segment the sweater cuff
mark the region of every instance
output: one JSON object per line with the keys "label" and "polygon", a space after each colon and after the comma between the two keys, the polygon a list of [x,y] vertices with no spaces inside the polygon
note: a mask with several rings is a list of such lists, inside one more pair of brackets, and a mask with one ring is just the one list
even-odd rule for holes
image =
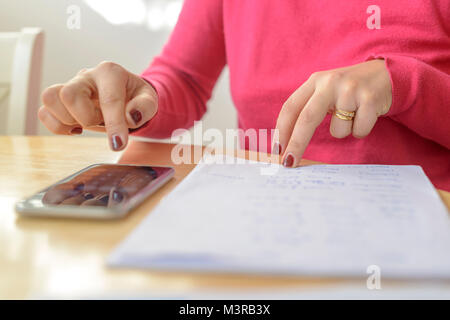
{"label": "sweater cuff", "polygon": [[382,59],[385,61],[385,65],[390,77],[392,92],[392,102],[389,111],[383,116],[393,116],[405,111],[411,107],[414,103],[415,97],[414,92],[418,92],[417,89],[416,72],[413,72],[418,68],[416,59],[398,55],[382,54],[372,54],[367,57],[366,61],[377,59]]}

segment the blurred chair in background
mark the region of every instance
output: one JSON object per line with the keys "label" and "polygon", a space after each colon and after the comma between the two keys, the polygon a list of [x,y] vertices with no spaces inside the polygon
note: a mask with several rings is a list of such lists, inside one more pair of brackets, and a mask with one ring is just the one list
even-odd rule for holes
{"label": "blurred chair in background", "polygon": [[41,75],[43,55],[44,39],[44,34],[42,30],[38,28],[25,28],[18,32],[0,32],[0,134],[15,135],[36,135],[38,130],[37,112],[40,105]]}

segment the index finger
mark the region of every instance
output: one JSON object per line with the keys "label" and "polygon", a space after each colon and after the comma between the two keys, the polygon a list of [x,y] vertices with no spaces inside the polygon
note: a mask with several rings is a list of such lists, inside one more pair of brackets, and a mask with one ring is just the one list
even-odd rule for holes
{"label": "index finger", "polygon": [[119,66],[112,64],[107,64],[94,75],[98,92],[99,103],[102,113],[111,149],[115,151],[120,151],[127,145],[128,139],[128,126],[125,113],[127,76],[126,71]]}
{"label": "index finger", "polygon": [[301,111],[314,92],[314,83],[311,78],[304,83],[285,101],[277,119],[276,128],[279,134],[278,141],[274,141],[272,148],[272,153],[277,154],[282,154],[286,148],[290,138],[297,119]]}
{"label": "index finger", "polygon": [[301,112],[297,120],[288,144],[285,151],[283,159],[283,165],[286,167],[294,167],[298,165],[306,148],[310,141],[316,129],[324,119],[332,102],[332,96],[325,93],[320,93],[316,91],[307,103]]}

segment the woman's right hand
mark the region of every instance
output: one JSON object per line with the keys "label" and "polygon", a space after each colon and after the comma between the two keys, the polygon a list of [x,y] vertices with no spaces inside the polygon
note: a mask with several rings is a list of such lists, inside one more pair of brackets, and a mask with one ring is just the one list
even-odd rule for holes
{"label": "woman's right hand", "polygon": [[110,142],[111,150],[120,151],[127,145],[129,129],[138,128],[147,122],[156,114],[158,106],[158,98],[155,89],[148,83],[140,77],[128,71],[119,65],[111,62],[103,62],[94,68],[81,70],[76,76],[67,83],[54,85],[46,89],[42,95],[43,106],[39,110],[38,117],[48,129],[54,133],[68,135],[81,134],[84,129],[99,131],[106,131]]}

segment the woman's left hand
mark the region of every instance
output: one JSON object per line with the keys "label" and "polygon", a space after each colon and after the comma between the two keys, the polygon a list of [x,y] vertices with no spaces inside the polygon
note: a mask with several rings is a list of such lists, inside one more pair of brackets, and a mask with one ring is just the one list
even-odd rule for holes
{"label": "woman's left hand", "polygon": [[273,146],[273,153],[283,154],[283,166],[294,167],[298,165],[307,146],[317,128],[329,112],[333,113],[330,128],[330,134],[336,138],[344,138],[351,134],[357,138],[364,138],[370,133],[378,118],[388,112],[392,102],[392,93],[390,77],[383,60],[373,60],[348,67],[314,73],[307,81],[292,94],[284,104],[278,117],[276,127],[279,131],[279,139]]}

